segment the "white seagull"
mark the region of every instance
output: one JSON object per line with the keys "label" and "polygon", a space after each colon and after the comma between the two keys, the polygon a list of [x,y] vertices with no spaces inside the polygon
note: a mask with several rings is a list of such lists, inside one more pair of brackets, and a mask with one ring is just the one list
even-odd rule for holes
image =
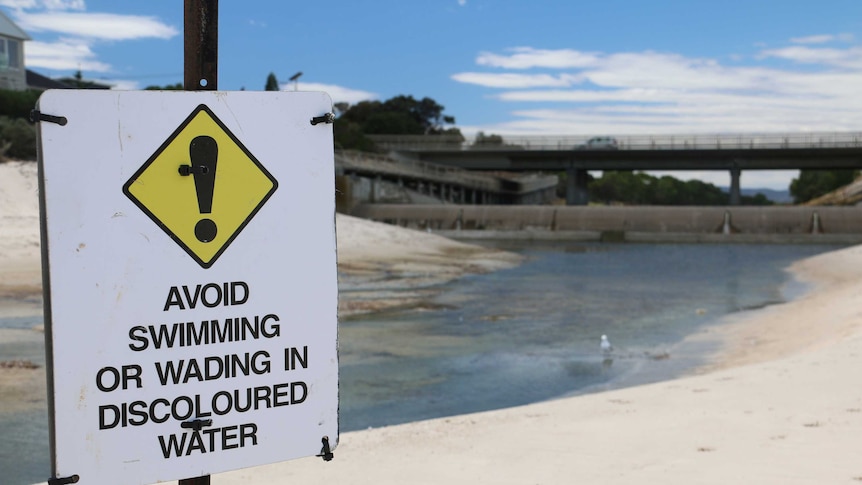
{"label": "white seagull", "polygon": [[612,352],[613,351],[613,347],[609,341],[606,335],[602,335],[601,338],[601,342],[600,347],[603,354],[608,354]]}

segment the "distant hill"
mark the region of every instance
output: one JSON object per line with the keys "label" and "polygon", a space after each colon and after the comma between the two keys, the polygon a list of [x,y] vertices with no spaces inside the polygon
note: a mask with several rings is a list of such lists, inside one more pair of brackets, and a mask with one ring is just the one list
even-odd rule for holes
{"label": "distant hill", "polygon": [[[777,190],[765,188],[741,188],[742,195],[747,196],[753,196],[760,192],[770,200],[778,204],[793,203],[793,197],[790,195],[789,190]],[[729,193],[729,187],[720,187],[722,191]]]}

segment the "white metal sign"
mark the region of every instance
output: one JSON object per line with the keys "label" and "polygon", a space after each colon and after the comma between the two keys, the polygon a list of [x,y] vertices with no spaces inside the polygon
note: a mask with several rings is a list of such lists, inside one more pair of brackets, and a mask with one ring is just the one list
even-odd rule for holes
{"label": "white metal sign", "polygon": [[338,443],[337,293],[334,215],[334,166],[332,128],[321,116],[331,112],[331,99],[323,93],[48,91],[39,99],[43,251],[53,470],[55,478],[77,477],[80,484],[142,484],[188,478],[319,454]]}

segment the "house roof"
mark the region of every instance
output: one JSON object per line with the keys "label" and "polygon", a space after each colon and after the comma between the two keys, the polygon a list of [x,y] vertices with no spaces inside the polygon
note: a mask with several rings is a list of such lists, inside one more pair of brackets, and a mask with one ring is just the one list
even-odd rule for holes
{"label": "house roof", "polygon": [[54,80],[64,84],[70,88],[75,89],[101,89],[105,90],[112,89],[110,85],[103,84],[93,81],[81,79],[73,77],[65,77]]}
{"label": "house roof", "polygon": [[26,40],[31,40],[31,38],[7,16],[0,9],[0,35],[15,39]]}
{"label": "house roof", "polygon": [[71,89],[73,87],[60,81],[55,80],[35,72],[28,69],[26,71],[26,83],[28,88],[41,90],[50,89]]}

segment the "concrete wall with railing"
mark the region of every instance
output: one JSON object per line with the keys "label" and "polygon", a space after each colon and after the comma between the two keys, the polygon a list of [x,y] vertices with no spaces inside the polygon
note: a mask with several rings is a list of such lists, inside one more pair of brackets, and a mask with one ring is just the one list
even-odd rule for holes
{"label": "concrete wall with railing", "polygon": [[625,240],[689,240],[696,236],[695,240],[721,241],[720,237],[731,236],[742,242],[840,242],[845,243],[862,242],[862,209],[851,207],[744,207],[593,206],[585,207],[561,206],[476,206],[458,205],[432,206],[375,204],[358,207],[354,214],[365,218],[411,228],[441,232],[447,235],[480,238],[485,236],[523,238],[515,233],[527,231],[534,238],[601,238],[612,232]]}

